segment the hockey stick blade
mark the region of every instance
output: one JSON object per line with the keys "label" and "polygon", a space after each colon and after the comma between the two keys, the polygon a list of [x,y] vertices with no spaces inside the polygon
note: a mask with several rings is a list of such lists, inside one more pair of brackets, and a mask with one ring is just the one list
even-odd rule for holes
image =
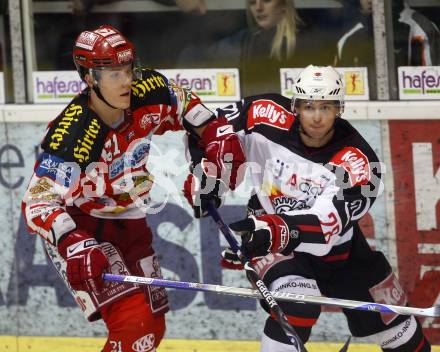
{"label": "hockey stick blade", "polygon": [[[306,303],[358,310],[407,315],[413,315],[423,317],[440,317],[440,306],[438,305],[428,308],[419,308],[389,305],[383,304],[333,298],[290,293],[269,291],[276,300],[301,303]],[[263,299],[261,293],[257,290],[252,289],[210,284],[199,283],[169,280],[163,279],[111,274],[104,274],[103,278],[107,281],[111,281],[144,285],[150,285],[176,289],[180,289],[205,292],[211,292],[257,299]]]}

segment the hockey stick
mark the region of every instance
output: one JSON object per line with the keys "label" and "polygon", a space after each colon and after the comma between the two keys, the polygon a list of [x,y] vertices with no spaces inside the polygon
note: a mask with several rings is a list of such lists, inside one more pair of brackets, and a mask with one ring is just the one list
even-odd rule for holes
{"label": "hockey stick", "polygon": [[[381,313],[385,313],[407,315],[413,315],[423,317],[440,317],[440,305],[436,305],[428,308],[420,308],[391,305],[359,301],[307,295],[282,292],[276,292],[270,291],[270,293],[276,300],[289,302],[306,303],[365,311],[371,311]],[[240,296],[249,298],[262,299],[262,294],[258,290],[228,286],[170,280],[162,279],[120,275],[112,274],[104,274],[104,280],[137,284],[144,285],[151,285],[169,288],[206,292],[211,292],[235,296]]]}
{"label": "hockey stick", "polygon": [[229,228],[224,222],[218,213],[216,208],[212,202],[210,202],[207,207],[208,212],[209,214],[217,224],[233,251],[237,254],[241,262],[244,266],[248,279],[257,287],[261,296],[267,304],[274,317],[289,340],[296,348],[300,352],[304,351],[307,352],[302,341],[293,327],[288,321],[287,318],[269,290],[253,267],[249,260],[241,251],[240,246]]}

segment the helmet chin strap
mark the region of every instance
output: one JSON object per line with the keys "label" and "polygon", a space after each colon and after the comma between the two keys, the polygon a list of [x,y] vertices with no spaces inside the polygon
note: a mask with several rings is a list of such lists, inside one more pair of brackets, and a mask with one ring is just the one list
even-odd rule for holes
{"label": "helmet chin strap", "polygon": [[96,93],[97,97],[105,103],[105,104],[113,109],[117,110],[118,108],[115,107],[108,102],[103,96],[99,88],[97,78],[96,79],[92,69],[90,69],[89,72],[93,81],[93,85],[92,88],[95,93]]}
{"label": "helmet chin strap", "polygon": [[107,105],[113,109],[117,110],[118,108],[115,107],[110,104],[103,96],[97,84],[94,84],[92,88],[96,94],[98,98],[104,102]]}

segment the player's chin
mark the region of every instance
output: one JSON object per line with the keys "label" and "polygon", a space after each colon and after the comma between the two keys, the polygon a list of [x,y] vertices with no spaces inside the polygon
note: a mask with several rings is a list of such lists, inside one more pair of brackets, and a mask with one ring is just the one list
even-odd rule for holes
{"label": "player's chin", "polygon": [[125,109],[129,108],[130,104],[130,96],[122,96],[120,97],[119,97],[118,101],[115,107],[121,109]]}
{"label": "player's chin", "polygon": [[311,137],[318,140],[323,138],[326,137],[329,131],[328,129],[322,128],[313,128],[306,130],[306,131],[310,137]]}

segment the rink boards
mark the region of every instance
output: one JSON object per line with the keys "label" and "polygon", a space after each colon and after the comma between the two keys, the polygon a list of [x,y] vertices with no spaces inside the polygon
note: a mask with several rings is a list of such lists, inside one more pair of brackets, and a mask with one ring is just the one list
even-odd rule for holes
{"label": "rink boards", "polygon": [[[440,121],[435,118],[436,113],[440,119],[440,108],[423,103],[419,110],[425,108],[426,116],[418,116],[418,120],[411,120],[411,106],[403,104],[386,105],[381,110],[377,102],[373,104],[347,104],[347,114],[386,165],[385,191],[361,223],[371,245],[385,252],[396,270],[413,306],[425,307],[440,303],[440,240],[438,200],[440,196]],[[37,153],[36,149],[49,118],[55,116],[62,107],[6,106],[0,113],[3,121],[0,125],[0,198],[1,205],[0,224],[3,231],[0,240],[2,251],[0,266],[0,334],[14,336],[11,341],[31,341],[27,336],[103,336],[104,328],[102,322],[88,324],[44,255],[40,239],[28,235],[20,211],[20,201],[30,176]],[[167,187],[154,189],[152,195],[163,208],[157,215],[149,216],[149,223],[156,235],[154,245],[161,258],[164,276],[173,279],[248,287],[242,272],[222,271],[218,265],[220,250],[226,244],[220,237],[214,224],[208,220],[194,220],[191,212],[180,192],[187,170],[182,151],[182,133],[168,133],[162,137],[153,139],[155,153],[153,169],[156,180],[167,179]],[[175,339],[206,340],[258,340],[266,316],[254,300],[212,294],[169,290],[172,311],[168,315],[167,340],[161,350],[176,343]],[[312,334],[312,341],[344,341],[349,334],[342,312],[325,310]],[[246,186],[228,198],[222,212],[227,222],[243,217],[246,198]],[[427,334],[435,344],[440,344],[440,319],[425,319],[422,323]],[[66,346],[77,341],[90,340],[69,340]],[[39,338],[32,342],[38,344]]]}
{"label": "rink boards", "polygon": [[[49,351],[54,352],[97,352],[103,345],[106,339],[100,338],[68,338],[58,337],[54,338],[46,337],[25,337],[5,336],[0,338],[0,350],[13,350],[15,351],[28,350],[31,345],[31,352],[45,352]],[[248,341],[192,340],[169,340],[165,339],[158,348],[158,352],[223,352],[228,351],[255,352],[259,352],[259,343],[255,341]],[[339,351],[341,347],[340,343],[315,342],[306,344],[306,347],[309,352],[335,352]],[[354,343],[350,345],[350,350],[361,352],[381,352],[380,348],[371,344],[358,344]],[[440,346],[434,346],[431,352],[440,352]]]}

